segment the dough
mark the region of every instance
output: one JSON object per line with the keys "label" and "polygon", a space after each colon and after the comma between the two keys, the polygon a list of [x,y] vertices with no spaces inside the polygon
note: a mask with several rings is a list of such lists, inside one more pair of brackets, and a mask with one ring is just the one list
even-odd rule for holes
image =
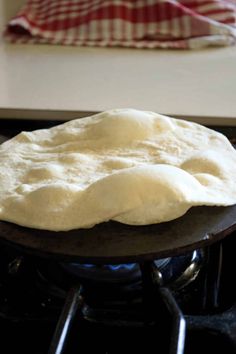
{"label": "dough", "polygon": [[57,231],[92,227],[96,224],[106,221],[113,220],[132,225],[142,225],[169,221],[184,215],[190,207],[202,205],[228,206],[236,203],[236,152],[226,137],[219,133],[198,124],[168,117],[152,112],[129,109],[114,109],[89,117],[73,120],[52,128],[27,132],[22,132],[15,137],[3,143],[0,147],[0,219],[28,227]]}

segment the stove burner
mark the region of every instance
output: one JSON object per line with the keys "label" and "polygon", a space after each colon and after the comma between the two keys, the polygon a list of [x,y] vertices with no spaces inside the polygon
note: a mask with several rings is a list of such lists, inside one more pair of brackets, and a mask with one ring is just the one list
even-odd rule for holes
{"label": "stove burner", "polygon": [[[90,280],[96,283],[121,283],[134,282],[141,279],[141,275],[140,268],[137,263],[133,263],[113,265],[98,265],[90,264],[68,263],[61,263],[61,266],[68,272],[73,274],[78,277],[81,281],[86,280]],[[169,263],[170,258],[164,258],[166,259],[157,260],[156,264],[158,268],[162,268]]]}
{"label": "stove burner", "polygon": [[[69,273],[77,277],[81,282],[92,283],[96,286],[98,284],[100,285],[108,283],[115,284],[133,284],[141,281],[141,272],[139,264],[135,263],[112,265],[102,265],[104,266],[89,264],[67,263],[60,263],[61,267]],[[199,250],[196,250],[180,256],[159,259],[154,262],[164,284],[169,285],[175,288],[180,288],[186,285],[196,277],[199,271],[203,261],[203,251]]]}

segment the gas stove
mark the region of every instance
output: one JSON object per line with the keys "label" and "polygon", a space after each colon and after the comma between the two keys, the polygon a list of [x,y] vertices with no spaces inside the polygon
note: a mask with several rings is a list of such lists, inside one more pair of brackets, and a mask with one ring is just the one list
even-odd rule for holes
{"label": "gas stove", "polygon": [[[226,237],[212,244],[174,256],[136,263],[108,264],[101,265],[57,260],[34,255],[0,242],[0,318],[1,344],[5,354],[18,352],[41,354],[56,354],[89,353],[95,351],[100,354],[133,353],[190,354],[205,353],[224,350],[227,354],[236,353],[236,293],[233,276],[233,270],[236,266],[235,250],[236,246],[236,234],[233,232]],[[6,140],[22,130],[32,130],[52,126],[60,122],[32,121],[1,121],[0,141]],[[229,136],[232,142],[236,134],[235,128],[213,127]]]}

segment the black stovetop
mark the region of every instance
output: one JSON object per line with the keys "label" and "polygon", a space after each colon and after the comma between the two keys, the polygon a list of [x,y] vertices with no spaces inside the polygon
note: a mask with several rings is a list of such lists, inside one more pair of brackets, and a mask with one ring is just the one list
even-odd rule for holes
{"label": "black stovetop", "polygon": [[[226,354],[236,353],[236,293],[233,272],[236,266],[235,250],[236,244],[236,234],[232,235],[200,252],[202,256],[199,269],[191,281],[178,287],[178,281],[161,286],[154,282],[157,270],[152,268],[152,263],[146,264],[143,270],[143,287],[141,278],[134,281],[122,283],[96,282],[85,280],[67,272],[62,264],[22,254],[5,246],[0,247],[0,327],[1,345],[5,354],[18,352],[43,354],[48,353],[64,304],[67,303],[60,324],[71,321],[64,353],[90,353],[96,344],[96,353],[135,353],[139,352],[152,353],[157,351],[161,353],[179,353],[192,354],[217,350],[221,352],[225,350]],[[176,325],[178,315],[183,316],[186,323],[186,335],[185,350],[171,350],[170,344],[173,339],[172,327]],[[58,345],[58,332],[51,353],[62,353],[55,349]],[[179,335],[177,327],[175,337]]]}
{"label": "black stovetop", "polygon": [[[20,352],[27,354],[57,354],[88,353],[95,352],[99,354],[133,353],[190,354],[215,352],[236,353],[236,295],[234,273],[236,266],[235,250],[236,246],[236,232],[224,239],[203,249],[169,259],[137,265],[125,265],[106,267],[89,265],[63,264],[52,260],[34,257],[0,244],[0,351],[5,354]],[[23,130],[30,130],[53,126],[56,122],[6,121],[1,122],[0,135],[8,138]],[[235,128],[214,127],[230,137],[236,136]]]}

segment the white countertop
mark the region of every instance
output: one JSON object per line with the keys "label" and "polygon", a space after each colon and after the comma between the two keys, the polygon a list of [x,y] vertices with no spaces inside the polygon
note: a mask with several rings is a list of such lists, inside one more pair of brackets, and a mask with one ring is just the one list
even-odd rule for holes
{"label": "white countertop", "polygon": [[[1,38],[0,43],[0,118],[55,118],[63,119],[81,116],[87,112],[96,112],[112,108],[127,107],[149,110],[171,115],[189,117],[201,123],[214,124],[236,124],[236,47],[217,48],[194,51],[154,50],[120,49],[107,49],[51,46],[47,45],[21,45],[5,44]],[[16,1],[0,0],[0,27],[1,31],[9,18],[15,14],[17,10],[24,1],[20,0]]]}

